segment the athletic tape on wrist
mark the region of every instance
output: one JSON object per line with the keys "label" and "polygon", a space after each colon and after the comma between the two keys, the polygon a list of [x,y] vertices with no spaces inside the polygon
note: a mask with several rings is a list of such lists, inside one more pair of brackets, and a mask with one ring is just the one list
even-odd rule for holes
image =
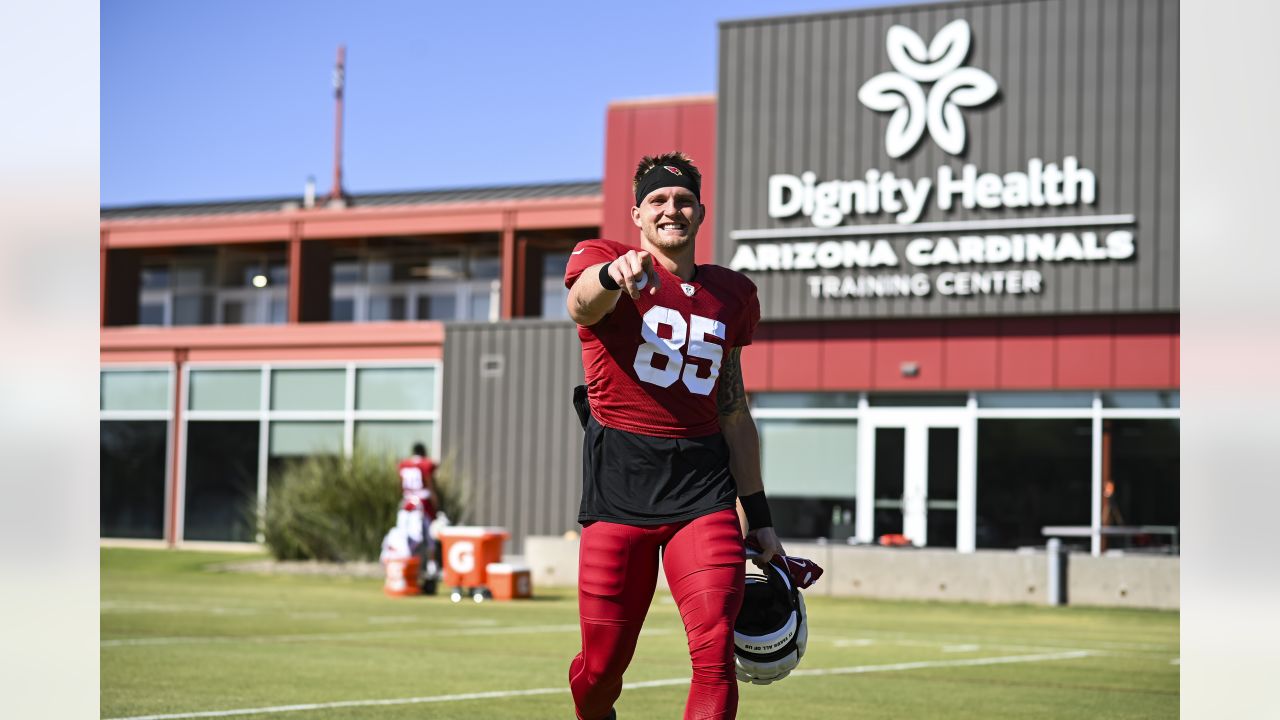
{"label": "athletic tape on wrist", "polygon": [[739,497],[748,523],[749,529],[753,530],[773,526],[769,506],[763,490],[750,495]]}
{"label": "athletic tape on wrist", "polygon": [[604,289],[611,291],[621,290],[621,286],[613,279],[609,273],[610,264],[606,263],[600,267],[599,276],[599,282]]}

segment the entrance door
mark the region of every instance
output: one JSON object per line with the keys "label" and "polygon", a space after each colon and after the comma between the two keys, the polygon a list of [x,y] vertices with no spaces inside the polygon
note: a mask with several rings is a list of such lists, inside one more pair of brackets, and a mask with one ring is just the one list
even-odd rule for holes
{"label": "entrance door", "polygon": [[973,550],[974,517],[974,422],[966,410],[959,408],[867,408],[859,418],[863,452],[859,469],[859,497],[872,498],[873,502],[859,504],[858,538],[865,542],[874,542],[886,535],[904,535],[912,545]]}

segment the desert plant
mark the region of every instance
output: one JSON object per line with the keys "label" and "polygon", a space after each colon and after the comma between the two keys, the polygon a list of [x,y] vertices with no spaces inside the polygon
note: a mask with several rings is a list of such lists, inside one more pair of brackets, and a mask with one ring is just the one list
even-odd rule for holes
{"label": "desert plant", "polygon": [[454,456],[451,452],[439,465],[434,475],[434,482],[437,496],[435,502],[436,508],[446,514],[453,525],[458,525],[470,522],[467,514],[468,500],[466,490],[466,485],[458,475]]}
{"label": "desert plant", "polygon": [[266,546],[276,559],[309,559],[329,561],[373,560],[378,557],[382,537],[395,523],[401,492],[394,457],[357,452],[351,456],[317,454],[287,464],[279,481],[271,486],[259,524]]}

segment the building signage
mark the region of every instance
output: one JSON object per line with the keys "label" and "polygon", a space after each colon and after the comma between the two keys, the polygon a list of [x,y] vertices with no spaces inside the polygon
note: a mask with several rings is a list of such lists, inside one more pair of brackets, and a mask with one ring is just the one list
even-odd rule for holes
{"label": "building signage", "polygon": [[[816,301],[904,298],[943,313],[949,298],[974,295],[1053,296],[1053,304],[1072,299],[1053,286],[1067,278],[1074,293],[1082,287],[1074,268],[1132,268],[1103,282],[1119,283],[1148,250],[1138,229],[1140,210],[1134,203],[1134,177],[1117,174],[1146,169],[1107,154],[1095,138],[1081,146],[1082,132],[1113,127],[1118,112],[1096,104],[1125,96],[1111,87],[1091,98],[1090,113],[1106,113],[1106,124],[1078,108],[1046,124],[1045,102],[1064,112],[1070,100],[1045,100],[1062,87],[1045,90],[1032,82],[1066,76],[1082,63],[1062,47],[1036,64],[1049,67],[1034,78],[1015,63],[1027,63],[1025,56],[994,46],[1020,25],[1018,19],[977,11],[982,31],[976,33],[967,18],[951,18],[930,36],[915,19],[929,15],[900,8],[904,19],[884,20],[893,10],[851,13],[848,21],[815,19],[808,44],[795,40],[797,51],[816,42],[823,50],[798,52],[756,65],[743,62],[730,72],[725,108],[741,107],[745,121],[729,122],[742,133],[741,150],[758,156],[739,165],[747,172],[735,173],[734,154],[726,157],[726,171],[763,205],[762,211],[737,213],[771,221],[731,222],[723,263],[752,275],[785,315],[807,312],[777,293],[801,294]],[[867,54],[839,112],[830,113],[830,95],[800,95],[783,81],[771,86],[757,68],[773,68],[774,78],[790,78],[787,61],[843,73],[858,54],[862,23],[879,24],[883,47]],[[783,117],[755,113],[748,102],[734,106],[731,88],[763,93],[762,111],[778,98],[801,98]],[[759,39],[760,53],[786,45],[799,26],[780,25]],[[797,142],[759,143],[783,123],[807,135]],[[1079,43],[1104,53],[1081,21]],[[1098,70],[1071,89],[1085,94],[1088,81],[1105,77]],[[878,156],[882,159],[839,171],[850,160]],[[800,283],[769,280],[781,272],[800,275]],[[989,43],[980,60],[970,58],[978,42]],[[1014,4],[1015,11],[1039,16],[1031,4]],[[827,89],[845,82],[837,77],[827,77]],[[835,162],[826,147],[844,148]],[[747,47],[754,37],[743,32],[739,43]],[[814,127],[827,127],[826,136],[815,136]],[[1052,311],[1052,306],[1037,302],[1038,311]],[[1048,125],[1057,134],[1039,134]]]}

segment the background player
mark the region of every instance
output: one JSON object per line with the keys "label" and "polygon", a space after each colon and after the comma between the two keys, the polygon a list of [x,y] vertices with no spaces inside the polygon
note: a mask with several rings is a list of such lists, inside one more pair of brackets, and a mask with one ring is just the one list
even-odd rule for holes
{"label": "background player", "polygon": [[419,508],[421,513],[420,527],[406,528],[422,557],[423,578],[424,588],[428,582],[432,582],[438,570],[438,561],[436,557],[436,544],[430,532],[432,522],[436,519],[438,498],[435,486],[436,463],[428,456],[424,443],[413,444],[410,456],[400,461],[398,468],[404,501],[400,515],[415,518],[413,525],[417,526],[416,517]]}
{"label": "background player", "polygon": [[586,406],[579,409],[585,426],[579,584],[582,650],[570,664],[570,683],[579,719],[610,718],[655,588],[659,554],[687,632],[693,671],[685,718],[731,718],[736,715],[737,691],[733,662],[733,624],[741,603],[744,583],[743,538],[734,500],[740,500],[762,564],[783,551],[773,530],[761,479],[758,435],[747,405],[740,367],[740,349],[750,343],[761,313],[754,284],[745,276],[717,265],[694,265],[695,237],[707,210],[700,201],[700,173],[687,156],[677,152],[642,159],[635,173],[633,221],[640,230],[641,249],[608,240],[585,240],[574,249],[565,272],[570,316],[578,323],[587,385]]}

